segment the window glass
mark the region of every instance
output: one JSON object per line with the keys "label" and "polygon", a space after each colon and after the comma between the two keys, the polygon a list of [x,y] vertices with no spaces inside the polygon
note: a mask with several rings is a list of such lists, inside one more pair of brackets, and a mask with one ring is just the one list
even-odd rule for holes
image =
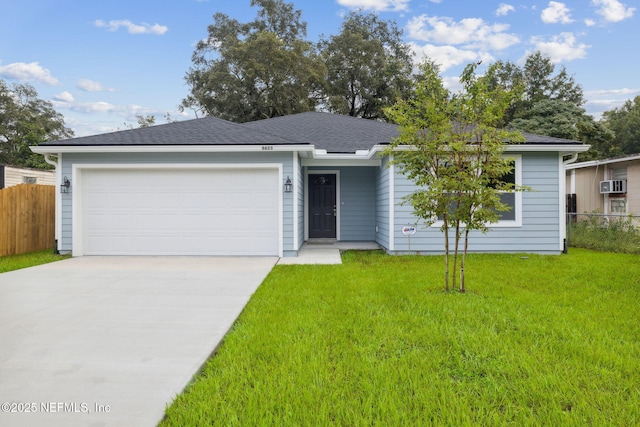
{"label": "window glass", "polygon": [[610,200],[611,209],[611,213],[614,214],[626,214],[626,199],[618,198],[614,199]]}

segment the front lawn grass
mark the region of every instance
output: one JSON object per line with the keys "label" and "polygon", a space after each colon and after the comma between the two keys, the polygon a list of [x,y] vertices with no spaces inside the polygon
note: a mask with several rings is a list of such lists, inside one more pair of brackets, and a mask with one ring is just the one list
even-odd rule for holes
{"label": "front lawn grass", "polygon": [[11,255],[0,257],[0,273],[2,273],[10,271],[29,267],[61,260],[70,257],[70,255],[57,255],[53,253],[53,249],[47,249],[49,250],[37,251],[23,254]]}
{"label": "front lawn grass", "polygon": [[640,256],[624,255],[573,249],[566,256],[470,255],[467,266],[467,294],[443,292],[442,257],[388,256],[379,252],[346,252],[343,266],[277,266],[262,284],[218,350],[183,394],[167,410],[161,426],[334,426],[464,426],[468,425],[563,426],[640,426]]}

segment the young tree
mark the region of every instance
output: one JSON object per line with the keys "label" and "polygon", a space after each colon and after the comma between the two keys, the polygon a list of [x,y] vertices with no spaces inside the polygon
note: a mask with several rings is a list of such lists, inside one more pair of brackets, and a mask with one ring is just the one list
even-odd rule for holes
{"label": "young tree", "polygon": [[385,119],[384,108],[390,106],[399,98],[406,98],[411,88],[411,80],[412,60],[409,46],[402,42],[402,32],[394,22],[381,20],[374,14],[364,14],[360,12],[351,12],[342,22],[341,33],[319,43],[319,48],[327,68],[325,93],[329,109],[340,114],[371,119]]}
{"label": "young tree", "polygon": [[[430,225],[441,219],[445,250],[445,289],[449,290],[450,266],[450,230],[454,237],[453,272],[453,287],[456,288],[456,276],[460,276],[460,291],[465,292],[464,271],[470,230],[488,232],[488,224],[498,221],[501,212],[509,209],[500,199],[500,192],[523,190],[501,178],[512,170],[511,160],[502,156],[507,145],[524,141],[520,133],[498,128],[509,105],[520,96],[520,86],[507,90],[491,84],[496,74],[501,71],[500,64],[491,65],[483,77],[476,77],[477,64],[467,65],[461,77],[462,91],[452,95],[445,88],[437,66],[429,60],[421,65],[420,79],[416,84],[415,92],[409,100],[401,101],[386,110],[387,115],[400,126],[400,136],[389,145],[386,153],[393,156],[392,163],[398,166],[400,171],[416,184],[417,190],[405,197],[403,202],[412,204],[414,215]],[[460,240],[465,240],[459,272],[457,267]]]}
{"label": "young tree", "polygon": [[208,38],[198,43],[192,58],[193,64],[185,77],[192,92],[182,101],[181,108],[190,108],[202,113],[237,122],[244,122],[314,110],[319,98],[319,89],[324,71],[322,64],[318,59],[313,45],[303,39],[306,35],[306,24],[301,19],[301,12],[281,0],[251,0],[251,5],[260,7],[255,21],[244,24],[221,13],[214,14],[214,24],[208,27]]}
{"label": "young tree", "polygon": [[29,147],[47,141],[64,139],[73,136],[73,131],[65,126],[63,116],[54,110],[51,103],[38,98],[37,91],[29,84],[16,84],[9,86],[0,78],[0,163],[28,167],[46,169],[52,167],[43,161],[43,156],[31,152]]}

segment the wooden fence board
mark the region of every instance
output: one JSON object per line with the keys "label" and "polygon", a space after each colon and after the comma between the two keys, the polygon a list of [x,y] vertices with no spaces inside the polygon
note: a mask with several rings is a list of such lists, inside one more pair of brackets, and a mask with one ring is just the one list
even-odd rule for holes
{"label": "wooden fence board", "polygon": [[23,184],[0,190],[0,256],[16,254],[53,248],[55,244],[55,186],[28,184]]}

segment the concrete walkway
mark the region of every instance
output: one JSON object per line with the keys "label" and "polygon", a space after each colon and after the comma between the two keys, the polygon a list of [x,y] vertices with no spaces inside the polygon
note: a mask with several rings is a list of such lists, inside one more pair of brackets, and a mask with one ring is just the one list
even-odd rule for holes
{"label": "concrete walkway", "polygon": [[183,389],[211,354],[278,258],[156,257],[80,257],[0,275],[0,426],[154,426],[163,418],[165,408]]}
{"label": "concrete walkway", "polygon": [[278,265],[307,264],[342,264],[341,251],[346,250],[376,250],[381,248],[377,243],[368,241],[364,242],[355,241],[353,242],[343,242],[332,239],[320,239],[305,242],[298,252],[298,256],[282,258],[278,261]]}

